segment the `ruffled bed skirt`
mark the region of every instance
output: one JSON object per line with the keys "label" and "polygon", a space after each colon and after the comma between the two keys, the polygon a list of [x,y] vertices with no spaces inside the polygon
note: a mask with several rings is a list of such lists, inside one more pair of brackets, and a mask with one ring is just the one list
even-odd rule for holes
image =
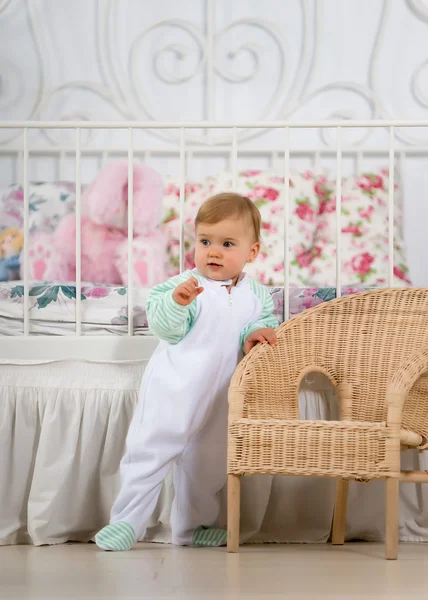
{"label": "ruffled bed skirt", "polygon": [[[1,362],[0,371],[0,545],[30,543],[37,545],[91,540],[95,532],[108,522],[109,512],[120,485],[119,468],[129,424],[137,402],[139,385],[146,362],[108,364],[78,361],[61,361],[56,363],[22,364]],[[335,480],[271,476],[244,478],[242,488],[242,541],[319,543],[326,542],[330,536],[335,493]],[[367,484],[350,484],[346,538],[376,541],[384,538],[384,485],[381,481]],[[428,486],[402,483],[400,493],[400,541],[428,541]],[[300,393],[300,407],[302,418],[335,418],[337,408],[334,393],[324,379],[305,380]],[[157,508],[150,521],[147,541],[170,542],[169,518],[173,492],[170,476],[164,484]],[[408,451],[402,454],[403,468],[428,469],[427,454]],[[223,491],[221,522],[226,524],[225,495]]]}

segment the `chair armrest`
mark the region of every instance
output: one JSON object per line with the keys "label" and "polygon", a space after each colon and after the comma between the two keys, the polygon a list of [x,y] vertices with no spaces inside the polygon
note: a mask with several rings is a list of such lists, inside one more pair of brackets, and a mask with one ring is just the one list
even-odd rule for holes
{"label": "chair armrest", "polygon": [[320,373],[327,377],[338,395],[341,406],[344,399],[349,405],[349,409],[341,412],[341,418],[346,419],[351,412],[352,404],[352,387],[346,380],[340,383],[329,365],[316,360],[311,355],[305,356],[303,350],[296,359],[295,345],[291,341],[298,331],[304,316],[303,313],[281,325],[277,330],[278,345],[274,347],[267,344],[258,344],[244,357],[237,367],[231,379],[229,390],[229,423],[244,418],[256,419],[293,420],[299,419],[299,413],[298,394],[302,380],[308,373]]}
{"label": "chair armrest", "polygon": [[399,432],[401,426],[403,409],[406,399],[410,391],[416,382],[422,375],[428,371],[428,347],[413,353],[410,358],[398,368],[387,387],[386,397],[387,403],[387,426],[394,428]]}

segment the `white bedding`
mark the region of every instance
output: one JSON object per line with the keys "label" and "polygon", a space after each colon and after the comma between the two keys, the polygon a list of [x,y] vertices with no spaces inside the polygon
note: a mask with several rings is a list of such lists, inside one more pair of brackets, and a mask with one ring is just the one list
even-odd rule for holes
{"label": "white bedding", "polygon": [[[31,335],[73,335],[75,331],[76,299],[76,287],[74,282],[65,284],[29,282],[30,331]],[[128,335],[128,287],[90,283],[83,283],[81,308],[82,312],[82,335]],[[0,335],[18,336],[23,334],[23,298],[24,288],[22,282],[2,282],[0,286]],[[291,316],[336,297],[336,289],[332,287],[324,288],[310,287],[292,287],[289,291],[289,304]],[[149,335],[145,308],[150,288],[136,287],[133,291],[133,315],[134,335]],[[275,316],[280,324],[283,320],[284,300],[283,288],[269,287],[274,303]],[[341,294],[346,295],[360,292],[371,288],[357,287],[344,287]]]}
{"label": "white bedding", "polygon": [[[75,331],[76,291],[75,283],[56,285],[52,283],[33,283],[29,285],[30,295],[29,299],[30,315],[30,333],[36,335],[73,335]],[[99,285],[91,283],[83,283],[81,308],[82,312],[82,335],[128,335],[127,287]],[[13,335],[18,336],[23,334],[23,285],[21,281],[3,283],[0,288],[0,335]],[[144,307],[150,292],[150,288],[136,288],[133,295],[134,317],[134,335],[148,334],[148,329]]]}

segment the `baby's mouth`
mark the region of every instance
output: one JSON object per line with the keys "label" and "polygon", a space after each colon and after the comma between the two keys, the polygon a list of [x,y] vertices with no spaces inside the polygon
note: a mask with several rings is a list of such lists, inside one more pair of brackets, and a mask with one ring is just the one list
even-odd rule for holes
{"label": "baby's mouth", "polygon": [[213,262],[209,262],[208,265],[209,267],[214,268],[222,268],[220,267],[224,266],[218,263]]}

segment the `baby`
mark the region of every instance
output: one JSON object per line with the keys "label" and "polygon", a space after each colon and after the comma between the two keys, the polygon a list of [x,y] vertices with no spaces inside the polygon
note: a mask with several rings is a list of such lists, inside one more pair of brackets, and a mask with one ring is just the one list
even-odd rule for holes
{"label": "baby", "polygon": [[261,219],[259,211],[248,198],[233,193],[225,193],[213,197],[202,205],[196,218],[195,270],[185,272],[154,288],[147,303],[147,314],[151,330],[161,340],[148,365],[142,381],[138,403],[128,434],[125,455],[121,463],[122,487],[112,509],[110,523],[95,536],[96,545],[105,550],[127,550],[144,537],[147,523],[156,506],[163,481],[172,467],[175,493],[171,517],[172,543],[179,545],[196,545],[219,546],[226,542],[226,531],[215,528],[219,512],[219,493],[226,481],[228,385],[243,352],[247,353],[258,343],[278,344],[274,329],[278,324],[273,315],[274,306],[268,289],[247,278],[243,272],[244,264],[255,261],[259,253]]}

